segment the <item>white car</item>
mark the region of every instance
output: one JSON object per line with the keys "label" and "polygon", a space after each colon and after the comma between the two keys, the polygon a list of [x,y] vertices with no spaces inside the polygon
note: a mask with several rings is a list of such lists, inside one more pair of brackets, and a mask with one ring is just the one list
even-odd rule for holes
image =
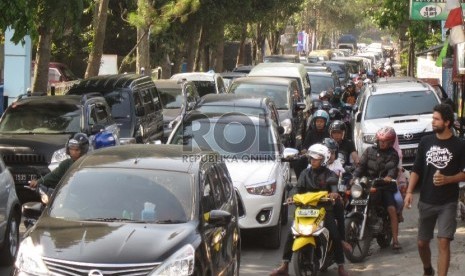
{"label": "white car", "polygon": [[227,90],[223,79],[220,74],[208,71],[210,72],[198,72],[180,73],[172,75],[169,79],[176,80],[180,80],[185,79],[185,80],[193,82],[197,89],[198,93],[201,97],[207,94],[217,94],[226,93]]}
{"label": "white car", "polygon": [[419,141],[424,136],[433,133],[431,124],[434,105],[440,104],[440,100],[432,87],[425,83],[418,81],[407,81],[405,82],[377,83],[369,85],[359,97],[356,112],[354,115],[353,138],[359,155],[361,155],[366,149],[374,144],[375,133],[383,126],[389,126],[394,128],[398,137],[399,143],[403,156],[402,165],[408,167],[413,165],[417,151]]}
{"label": "white car", "polygon": [[226,164],[235,188],[239,204],[239,228],[244,229],[261,229],[264,245],[271,248],[279,248],[281,240],[281,225],[287,223],[288,214],[287,207],[282,205],[286,197],[286,187],[289,177],[289,163],[282,161],[283,148],[279,139],[278,126],[269,118],[250,116],[238,113],[214,114],[207,114],[192,110],[184,119],[182,123],[177,124],[168,140],[167,144],[183,144],[187,155],[193,147],[208,148],[219,152]]}

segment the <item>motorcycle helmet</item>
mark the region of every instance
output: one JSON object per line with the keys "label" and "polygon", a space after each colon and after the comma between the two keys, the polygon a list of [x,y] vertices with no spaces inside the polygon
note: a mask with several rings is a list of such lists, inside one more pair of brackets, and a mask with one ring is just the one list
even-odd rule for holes
{"label": "motorcycle helmet", "polygon": [[329,130],[330,138],[333,131],[342,131],[343,135],[342,134],[342,139],[344,139],[346,130],[347,129],[345,124],[341,121],[340,120],[336,120],[332,122],[329,127]]}
{"label": "motorcycle helmet", "polygon": [[81,151],[81,155],[83,155],[87,153],[89,148],[89,140],[86,134],[82,133],[77,133],[71,138],[70,138],[66,144],[66,152],[68,155],[70,154],[69,149],[71,147],[78,147]]}
{"label": "motorcycle helmet", "polygon": [[319,99],[322,101],[329,101],[330,97],[330,95],[328,91],[321,91],[319,94]]}
{"label": "motorcycle helmet", "polygon": [[346,83],[346,87],[347,89],[351,88],[355,88],[355,83],[351,80],[350,80]]}
{"label": "motorcycle helmet", "polygon": [[316,119],[321,118],[325,120],[325,125],[326,127],[329,123],[329,117],[328,113],[324,110],[320,109],[320,110],[315,111],[312,116],[311,123],[311,127],[314,129],[316,129]]}
{"label": "motorcycle helmet", "polygon": [[338,155],[338,145],[336,141],[334,139],[330,138],[324,138],[323,143],[330,151],[332,154],[333,152],[336,154],[336,158]]}
{"label": "motorcycle helmet", "polygon": [[327,101],[323,101],[321,106],[321,110],[322,109],[329,113],[329,111],[332,107],[332,105]]}
{"label": "motorcycle helmet", "polygon": [[330,109],[329,109],[328,113],[330,117],[331,122],[332,121],[337,120],[342,120],[342,114],[340,110],[336,108],[332,108]]}
{"label": "motorcycle helmet", "polygon": [[315,144],[311,146],[310,146],[307,152],[307,153],[310,158],[322,160],[321,165],[322,166],[326,166],[330,158],[330,152],[328,148],[325,145],[321,144]]}
{"label": "motorcycle helmet", "polygon": [[383,127],[376,132],[375,137],[376,142],[382,141],[386,141],[391,142],[390,145],[392,146],[397,136],[395,131],[394,128],[386,126],[387,127]]}
{"label": "motorcycle helmet", "polygon": [[116,144],[116,140],[114,136],[111,132],[107,131],[101,131],[95,135],[93,142],[93,145],[94,149],[98,149],[106,147],[115,146]]}

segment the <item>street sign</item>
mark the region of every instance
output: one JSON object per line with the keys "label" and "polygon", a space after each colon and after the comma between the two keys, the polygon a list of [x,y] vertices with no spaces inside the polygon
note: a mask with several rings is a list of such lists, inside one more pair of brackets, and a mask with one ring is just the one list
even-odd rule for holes
{"label": "street sign", "polygon": [[[410,19],[415,20],[446,20],[448,15],[449,11],[446,10],[446,0],[410,0],[410,9],[409,11]],[[465,7],[465,0],[460,0],[462,8],[462,14]]]}

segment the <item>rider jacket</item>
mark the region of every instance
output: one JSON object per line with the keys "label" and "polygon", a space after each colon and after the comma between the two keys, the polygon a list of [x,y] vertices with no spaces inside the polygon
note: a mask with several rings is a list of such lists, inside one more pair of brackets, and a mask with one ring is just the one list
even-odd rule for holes
{"label": "rider jacket", "polygon": [[[354,177],[358,177],[365,176],[372,178],[389,176],[393,179],[397,179],[398,174],[398,170],[399,158],[397,151],[391,147],[386,150],[380,150],[375,145],[366,149],[361,158],[359,164],[353,173]],[[389,163],[389,167],[385,165]]]}
{"label": "rider jacket", "polygon": [[69,158],[61,162],[58,166],[58,167],[37,181],[38,184],[47,186],[49,188],[55,188],[61,179],[74,162],[73,158]]}
{"label": "rider jacket", "polygon": [[333,185],[328,185],[328,180],[333,177],[337,182],[337,176],[334,172],[329,169],[325,167],[321,167],[317,169],[312,169],[311,167],[304,170],[300,175],[294,190],[298,193],[314,192],[319,191],[337,192],[337,186]]}

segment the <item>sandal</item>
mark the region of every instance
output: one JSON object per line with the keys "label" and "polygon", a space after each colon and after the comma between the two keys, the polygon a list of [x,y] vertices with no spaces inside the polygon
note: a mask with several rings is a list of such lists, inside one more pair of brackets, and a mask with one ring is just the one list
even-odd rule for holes
{"label": "sandal", "polygon": [[392,246],[393,251],[394,250],[398,250],[402,249],[402,246],[397,242],[398,243],[393,243]]}

